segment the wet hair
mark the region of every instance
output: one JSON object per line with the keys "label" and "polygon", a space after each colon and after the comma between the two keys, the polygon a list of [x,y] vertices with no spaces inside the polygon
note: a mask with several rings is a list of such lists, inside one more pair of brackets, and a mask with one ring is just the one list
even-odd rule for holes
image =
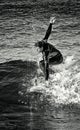
{"label": "wet hair", "polygon": [[44,46],[45,42],[42,40],[43,41],[38,41],[35,45],[35,46],[40,48]]}
{"label": "wet hair", "polygon": [[35,46],[40,48],[43,47],[43,51],[47,50],[48,49],[48,45],[47,42],[46,42],[42,40],[43,41],[38,41],[35,45]]}

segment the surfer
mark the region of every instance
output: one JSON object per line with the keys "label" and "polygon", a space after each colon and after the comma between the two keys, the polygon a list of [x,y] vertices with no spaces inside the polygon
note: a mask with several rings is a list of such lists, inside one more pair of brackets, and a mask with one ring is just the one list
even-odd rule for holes
{"label": "surfer", "polygon": [[55,22],[55,18],[53,16],[51,19],[50,17],[50,22],[47,30],[44,38],[42,39],[44,40],[38,41],[39,42],[35,43],[35,46],[39,48],[39,52],[41,52],[43,57],[43,61],[42,59],[39,63],[41,69],[44,73],[45,77],[46,82],[47,81],[49,77],[49,65],[53,65],[62,63],[63,59],[63,57],[60,51],[57,49],[51,44],[47,42],[49,37],[51,33],[53,23]]}

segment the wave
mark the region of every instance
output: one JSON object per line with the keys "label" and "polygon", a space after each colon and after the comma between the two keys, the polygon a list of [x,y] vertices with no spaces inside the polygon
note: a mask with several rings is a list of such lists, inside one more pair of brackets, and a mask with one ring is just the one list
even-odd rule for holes
{"label": "wave", "polygon": [[[0,64],[0,101],[3,101],[11,103],[18,103],[18,101],[20,97],[19,92],[20,94],[20,90],[22,90],[23,93],[24,91],[24,95],[25,94],[29,86],[30,88],[31,86],[31,81],[36,74],[36,69],[37,67],[36,62],[27,61],[15,60],[16,61],[12,61],[3,63]],[[26,86],[24,86],[23,82],[26,82]]]}
{"label": "wave", "polygon": [[32,92],[36,91],[38,92],[42,92],[45,96],[49,102],[50,104],[55,105],[53,104],[57,105],[56,104],[60,105],[61,104],[65,105],[74,104],[80,104],[80,79],[79,81],[80,73],[78,64],[76,64],[77,62],[73,56],[68,56],[65,61],[64,64],[52,67],[55,72],[56,73],[50,74],[50,77],[49,82],[47,88],[46,85],[42,77],[39,77],[38,81],[37,79],[37,84],[33,85],[33,87],[29,90]]}
{"label": "wave", "polygon": [[[0,65],[0,101],[3,101],[10,104],[13,103],[29,105],[31,101],[34,107],[36,100],[36,104],[40,103],[39,102],[43,104],[47,101],[47,103],[54,106],[59,105],[79,104],[80,104],[80,79],[79,81],[80,76],[79,65],[77,60],[72,56],[67,56],[63,64],[57,66],[51,66],[51,70],[48,84],[47,86],[45,81],[43,73],[41,72],[40,71],[35,61],[24,61],[18,60],[2,63]],[[37,100],[38,98],[38,102]]]}

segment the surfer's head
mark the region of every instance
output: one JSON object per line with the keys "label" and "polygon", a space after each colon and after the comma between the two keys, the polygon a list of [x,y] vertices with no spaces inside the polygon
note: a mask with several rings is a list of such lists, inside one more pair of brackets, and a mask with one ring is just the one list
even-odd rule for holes
{"label": "surfer's head", "polygon": [[45,46],[46,46],[47,41],[45,40],[40,40],[42,41],[37,41],[39,42],[35,43],[35,46],[39,48],[41,53],[43,51]]}
{"label": "surfer's head", "polygon": [[39,41],[34,45],[40,49],[40,52],[42,52],[48,49],[48,47],[47,40],[43,40]]}
{"label": "surfer's head", "polygon": [[40,41],[39,41],[36,43],[35,44],[36,47],[42,48],[44,46],[45,42],[46,41],[42,40]]}

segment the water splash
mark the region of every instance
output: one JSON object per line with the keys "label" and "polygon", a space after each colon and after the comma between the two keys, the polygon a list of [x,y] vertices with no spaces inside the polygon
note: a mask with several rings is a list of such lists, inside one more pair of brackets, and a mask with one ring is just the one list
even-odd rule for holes
{"label": "water splash", "polygon": [[75,56],[68,56],[65,60],[63,64],[57,66],[53,66],[52,69],[56,71],[55,72],[54,74],[50,74],[50,77],[49,82],[47,87],[46,87],[44,79],[44,77],[40,76],[37,81],[37,83],[30,88],[31,93],[33,91],[37,91],[41,92],[45,95],[47,99],[51,104],[55,103],[56,104],[76,104],[74,103],[80,104],[80,80],[79,76],[80,78],[80,73],[78,64],[76,64],[77,62],[74,57]]}

